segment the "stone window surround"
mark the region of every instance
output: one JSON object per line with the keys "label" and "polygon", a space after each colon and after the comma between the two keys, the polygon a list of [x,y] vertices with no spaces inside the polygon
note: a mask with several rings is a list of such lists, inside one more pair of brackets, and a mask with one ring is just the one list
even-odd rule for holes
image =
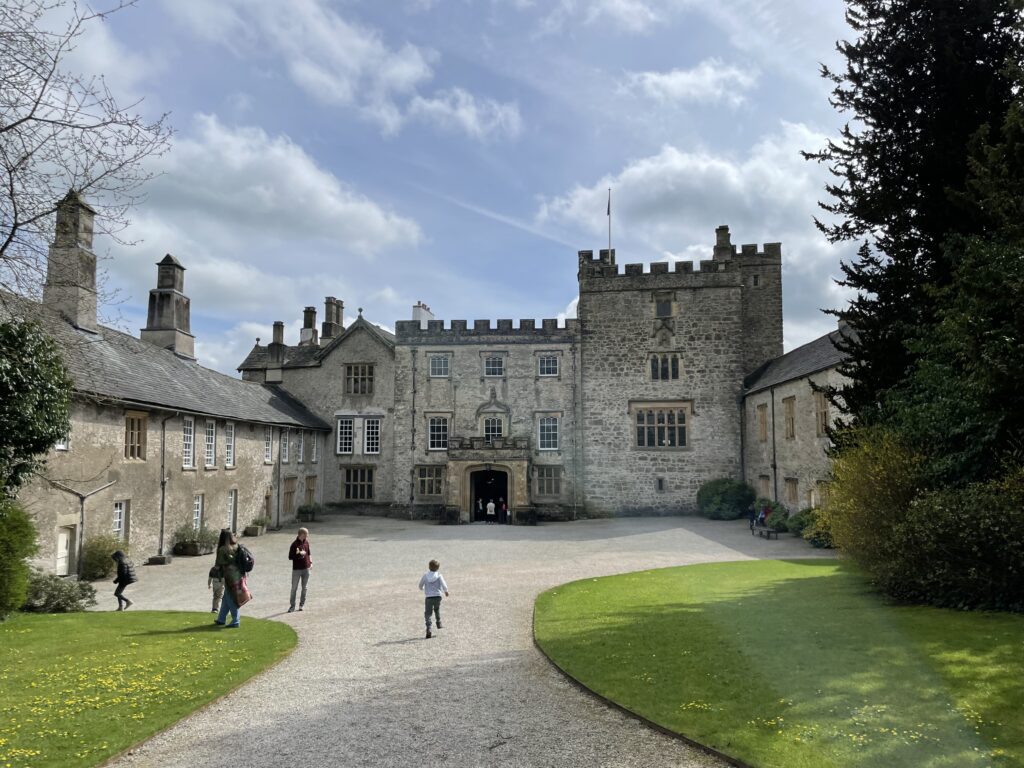
{"label": "stone window surround", "polygon": [[273,427],[269,426],[264,426],[264,464],[273,464]]}
{"label": "stone window surround", "polygon": [[205,506],[205,497],[204,493],[194,493],[193,508],[193,517],[192,521],[194,530],[199,530],[202,526],[204,520]]}
{"label": "stone window surround", "polygon": [[224,462],[225,468],[235,468],[235,423],[227,420],[224,425],[224,434],[225,456]]}
{"label": "stone window surround", "polygon": [[491,430],[491,439],[503,439],[507,434],[507,417],[503,414],[491,412],[484,412],[480,418],[480,432],[485,438],[489,438],[488,429],[488,421],[497,421],[497,433]]}
{"label": "stone window surround", "polygon": [[53,447],[54,450],[61,451],[68,451],[70,448],[70,426],[68,432],[68,433],[63,436],[56,441]]}
{"label": "stone window surround", "polygon": [[[692,399],[654,401],[646,400],[629,400],[627,412],[629,423],[630,445],[632,451],[685,452],[694,450],[694,425],[693,418],[695,414],[694,403]],[[648,410],[681,410],[685,412],[685,445],[669,447],[649,446],[637,446],[636,427],[637,412]]]}
{"label": "stone window surround", "polygon": [[[367,416],[363,421],[363,455],[379,455],[381,451],[382,417],[376,416]],[[370,425],[374,425],[372,429]]]}
{"label": "stone window surround", "polygon": [[[502,379],[506,377],[508,372],[508,362],[509,352],[505,350],[494,350],[490,351],[480,351],[481,379]],[[487,373],[487,362],[495,359],[499,359],[501,363],[501,373]]]}
{"label": "stone window surround", "polygon": [[183,469],[195,469],[195,457],[194,453],[195,447],[195,419],[190,416],[184,416],[182,428],[183,441],[182,462]]}
{"label": "stone window surround", "polygon": [[373,466],[346,466],[344,471],[343,488],[343,501],[374,501],[374,485],[375,479]]}
{"label": "stone window surround", "polygon": [[212,469],[216,467],[216,448],[217,428],[215,419],[206,419],[204,425],[204,469]]}
{"label": "stone window surround", "polygon": [[112,533],[116,536],[119,541],[127,541],[130,499],[121,499],[114,502],[113,506]]}
{"label": "stone window surround", "polygon": [[371,362],[351,362],[345,364],[345,380],[344,391],[346,396],[370,396],[374,395],[375,364]]}
{"label": "stone window surround", "polygon": [[799,504],[799,482],[798,478],[792,477],[785,477],[785,500],[787,506],[794,506]]}
{"label": "stone window surround", "polygon": [[[415,465],[415,486],[417,499],[437,499],[443,496],[443,489],[446,467],[442,465]],[[436,493],[425,492],[424,489],[431,490],[436,489]]]}
{"label": "stone window surround", "polygon": [[282,464],[290,463],[290,428],[281,428],[280,433],[280,460]]}
{"label": "stone window surround", "polygon": [[648,353],[649,374],[652,381],[677,381],[681,378],[682,368],[682,352],[673,350],[659,350]]}
{"label": "stone window surround", "polygon": [[784,439],[789,440],[795,439],[796,431],[795,427],[796,417],[796,395],[783,398],[782,401],[784,416]]}
{"label": "stone window surround", "polygon": [[[553,452],[561,451],[561,430],[564,412],[561,410],[534,410],[534,419],[536,424],[537,446],[537,451],[548,453]],[[555,419],[555,426],[554,433],[555,442],[555,447],[542,447],[541,431],[542,423],[547,419]]]}
{"label": "stone window surround", "polygon": [[[451,372],[454,354],[450,351],[426,351],[425,353],[428,378],[446,379],[451,377]],[[435,368],[434,363],[435,359],[443,361],[443,373],[435,373]]]}
{"label": "stone window surround", "polygon": [[146,461],[146,440],[148,428],[148,412],[133,410],[125,410],[124,458],[130,460]]}
{"label": "stone window surround", "polygon": [[[562,372],[562,350],[539,350],[534,352],[536,359],[536,378],[557,379],[561,378]],[[542,372],[542,362],[548,359],[554,359],[555,373],[546,373]]]}
{"label": "stone window surround", "polygon": [[[355,416],[341,416],[336,418],[337,439],[336,442],[336,455],[350,455],[354,453]],[[346,425],[343,431],[343,421]],[[346,439],[343,446],[343,438]]]}
{"label": "stone window surround", "polygon": [[[432,411],[423,412],[426,427],[427,445],[427,451],[447,451],[449,447],[450,443],[453,414],[451,411]],[[432,447],[431,444],[434,440],[431,430],[432,425],[431,422],[436,419],[443,419],[445,423],[436,425],[439,428],[436,434],[440,437],[436,442],[441,442],[440,436],[443,434],[443,446],[438,446]]]}
{"label": "stone window surround", "polygon": [[[651,300],[654,305],[654,315],[656,319],[666,319],[675,317],[676,313],[676,299],[674,291],[655,291],[651,293]],[[667,313],[663,310],[667,309]]]}
{"label": "stone window surround", "polygon": [[534,485],[535,493],[538,498],[560,498],[562,494],[561,484],[563,473],[563,467],[560,465],[540,465],[534,464],[534,477],[535,481]]}
{"label": "stone window surround", "polygon": [[824,392],[814,391],[815,403],[816,436],[822,438],[828,436],[828,430],[830,418],[830,411],[828,399]]}
{"label": "stone window surround", "polygon": [[758,441],[762,443],[767,443],[769,434],[768,425],[768,404],[765,402],[756,405],[755,412],[757,416]]}

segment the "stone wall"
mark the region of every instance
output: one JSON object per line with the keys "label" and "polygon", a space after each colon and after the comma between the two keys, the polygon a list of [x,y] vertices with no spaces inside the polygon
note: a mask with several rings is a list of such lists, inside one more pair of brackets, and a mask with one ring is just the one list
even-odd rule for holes
{"label": "stone wall", "polygon": [[[818,434],[816,399],[811,385],[838,385],[846,381],[834,367],[811,375],[783,383],[747,396],[744,402],[744,472],[746,480],[758,494],[782,502],[793,512],[819,503],[829,478],[830,462],[825,452],[830,446],[829,438]],[[794,398],[794,424],[793,437],[786,437],[784,400]],[[758,406],[765,406],[766,433],[762,441]],[[796,500],[787,497],[786,479],[796,480]],[[836,408],[829,406],[829,424],[837,418]],[[773,472],[773,450],[776,466]]]}

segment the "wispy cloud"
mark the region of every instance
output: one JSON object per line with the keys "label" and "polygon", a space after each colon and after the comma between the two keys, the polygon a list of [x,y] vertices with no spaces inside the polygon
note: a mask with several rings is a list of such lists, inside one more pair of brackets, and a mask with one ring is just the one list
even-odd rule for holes
{"label": "wispy cloud", "polygon": [[675,69],[665,72],[650,71],[629,73],[620,87],[620,92],[638,94],[662,103],[687,102],[723,102],[736,107],[743,102],[745,93],[756,84],[757,74],[723,63],[720,59],[712,58],[703,61],[691,69]]}

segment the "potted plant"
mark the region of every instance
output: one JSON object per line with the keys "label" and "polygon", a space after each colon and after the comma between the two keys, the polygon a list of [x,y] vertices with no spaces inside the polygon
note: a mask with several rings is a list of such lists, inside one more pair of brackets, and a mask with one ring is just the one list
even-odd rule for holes
{"label": "potted plant", "polygon": [[186,523],[175,529],[172,538],[173,555],[184,556],[195,556],[212,553],[215,549],[219,534],[204,525],[197,529],[190,524]]}
{"label": "potted plant", "polygon": [[258,536],[264,534],[267,526],[270,522],[269,518],[260,516],[252,519],[249,525],[246,526],[244,530],[244,535],[252,537]]}
{"label": "potted plant", "polygon": [[297,519],[302,522],[315,521],[316,515],[319,511],[322,515],[322,508],[320,504],[314,503],[300,505],[297,510]]}

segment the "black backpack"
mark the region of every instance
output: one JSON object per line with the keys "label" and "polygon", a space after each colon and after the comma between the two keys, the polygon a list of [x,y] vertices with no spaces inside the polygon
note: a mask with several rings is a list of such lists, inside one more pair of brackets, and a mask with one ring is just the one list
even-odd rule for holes
{"label": "black backpack", "polygon": [[255,559],[252,553],[243,544],[238,544],[236,552],[235,561],[237,566],[241,572],[248,573],[253,570],[255,563]]}

